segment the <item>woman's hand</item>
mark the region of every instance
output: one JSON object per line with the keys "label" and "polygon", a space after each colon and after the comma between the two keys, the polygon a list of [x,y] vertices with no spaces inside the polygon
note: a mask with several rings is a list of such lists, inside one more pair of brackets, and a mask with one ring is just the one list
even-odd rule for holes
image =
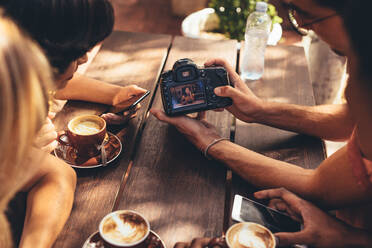
{"label": "woman's hand", "polygon": [[137,116],[137,111],[140,109],[141,105],[137,103],[136,107],[130,110],[126,111],[121,115],[112,113],[106,113],[101,115],[102,118],[106,120],[107,125],[124,125],[128,123],[130,119],[131,119]]}
{"label": "woman's hand", "polygon": [[117,108],[124,109],[128,107],[132,104],[145,93],[147,92],[147,90],[135,85],[128,85],[130,86],[121,87],[121,88],[115,95],[112,101],[112,105]]}
{"label": "woman's hand", "polygon": [[190,243],[184,242],[179,242],[175,244],[174,248],[202,248],[206,247],[209,248],[228,248],[224,237],[219,237],[211,238],[205,237],[203,238],[197,238],[193,239]]}
{"label": "woman's hand", "polygon": [[294,219],[303,223],[304,227],[301,231],[293,233],[276,233],[275,235],[279,240],[279,246],[285,246],[297,244],[304,244],[319,247],[365,247],[357,245],[363,235],[359,234],[360,230],[354,229],[343,222],[329,215],[309,202],[302,199],[285,189],[281,188],[282,189],[263,190],[265,191],[256,192],[254,196],[259,199],[270,199],[269,207],[285,212]]}
{"label": "woman's hand", "polygon": [[[113,99],[112,105],[119,111],[122,109],[128,108],[132,104],[145,93],[148,91],[135,85],[129,85],[121,88],[118,92]],[[112,113],[105,113],[100,116],[105,119],[108,125],[123,125],[127,123],[131,119],[137,116],[137,112],[142,105],[138,104],[133,108],[125,112],[121,115]]]}
{"label": "woman's hand", "polygon": [[46,121],[38,133],[35,140],[34,141],[34,146],[41,149],[45,152],[50,153],[57,147],[58,143],[56,139],[57,139],[57,133],[54,125],[49,117],[48,118],[47,116]]}
{"label": "woman's hand", "polygon": [[235,87],[225,86],[219,87],[214,90],[215,94],[222,97],[230,97],[233,101],[233,106],[225,108],[230,112],[237,118],[243,121],[248,122],[254,122],[257,115],[259,115],[262,110],[264,102],[253,93],[242,80],[232,67],[228,63],[228,62],[222,59],[213,59],[206,62],[205,65],[206,67],[215,66],[222,66],[227,70],[231,84]]}
{"label": "woman's hand", "polygon": [[178,130],[186,136],[188,140],[192,143],[199,149],[203,151],[208,145],[216,139],[220,138],[215,127],[209,123],[205,119],[205,112],[198,113],[198,116],[195,118],[191,118],[187,116],[171,117],[166,116],[162,110],[156,109],[151,109],[150,112],[158,119],[163,122],[165,122],[175,126]]}
{"label": "woman's hand", "polygon": [[[196,238],[192,240],[193,241],[189,243],[185,242],[179,242],[175,244],[174,248],[202,248],[207,247],[210,242],[211,242],[212,238]],[[211,246],[210,248],[212,248]]]}

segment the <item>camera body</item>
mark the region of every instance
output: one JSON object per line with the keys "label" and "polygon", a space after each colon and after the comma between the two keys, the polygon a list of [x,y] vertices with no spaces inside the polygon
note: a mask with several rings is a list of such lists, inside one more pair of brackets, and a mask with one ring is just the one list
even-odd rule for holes
{"label": "camera body", "polygon": [[179,115],[226,107],[232,105],[232,99],[225,97],[220,97],[214,94],[214,89],[217,87],[230,85],[227,71],[222,67],[217,67],[199,68],[192,60],[185,58],[176,61],[172,69],[161,74],[161,82],[160,84],[162,100],[165,113],[170,116]]}

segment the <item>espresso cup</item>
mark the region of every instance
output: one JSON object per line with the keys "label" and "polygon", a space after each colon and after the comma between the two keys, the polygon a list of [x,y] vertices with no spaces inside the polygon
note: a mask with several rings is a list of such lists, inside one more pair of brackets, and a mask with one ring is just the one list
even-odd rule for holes
{"label": "espresso cup", "polygon": [[142,243],[146,240],[150,232],[150,227],[149,223],[142,215],[137,212],[129,210],[118,210],[107,215],[102,219],[99,225],[99,231],[100,235],[105,242],[112,246],[117,247],[124,247],[128,248],[135,247],[140,247]]}
{"label": "espresso cup", "polygon": [[74,118],[69,121],[68,126],[66,132],[58,137],[59,142],[64,145],[71,146],[76,149],[77,156],[80,158],[90,158],[96,156],[100,153],[101,146],[105,139],[107,134],[106,129],[106,123],[104,119],[98,116],[94,115],[82,115]]}
{"label": "espresso cup", "polygon": [[249,222],[245,222],[241,223],[237,223],[230,227],[226,233],[225,238],[226,243],[229,248],[276,248],[276,242],[275,237],[272,232],[265,227],[261,225],[255,223]]}

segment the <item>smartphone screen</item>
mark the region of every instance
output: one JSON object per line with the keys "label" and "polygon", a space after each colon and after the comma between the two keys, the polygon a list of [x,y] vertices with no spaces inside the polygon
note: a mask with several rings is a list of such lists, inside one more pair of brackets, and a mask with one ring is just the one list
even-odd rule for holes
{"label": "smartphone screen", "polygon": [[[289,216],[276,210],[266,207],[266,206],[246,198],[239,196],[241,200],[234,201],[235,214],[233,210],[233,219],[241,221],[254,222],[262,225],[266,227],[274,233],[281,232],[296,232],[301,230],[301,223],[294,220]],[[240,206],[235,206],[235,204],[240,204]],[[240,211],[236,212],[237,209],[240,209]],[[238,197],[236,195],[235,199]]]}

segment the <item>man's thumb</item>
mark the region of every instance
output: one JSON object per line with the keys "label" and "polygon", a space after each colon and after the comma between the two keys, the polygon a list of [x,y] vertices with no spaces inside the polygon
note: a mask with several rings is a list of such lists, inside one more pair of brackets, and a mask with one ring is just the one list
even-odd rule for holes
{"label": "man's thumb", "polygon": [[238,90],[230,86],[221,86],[223,87],[218,87],[214,89],[214,93],[218,96],[225,97],[235,98],[236,97],[240,97],[242,93]]}

